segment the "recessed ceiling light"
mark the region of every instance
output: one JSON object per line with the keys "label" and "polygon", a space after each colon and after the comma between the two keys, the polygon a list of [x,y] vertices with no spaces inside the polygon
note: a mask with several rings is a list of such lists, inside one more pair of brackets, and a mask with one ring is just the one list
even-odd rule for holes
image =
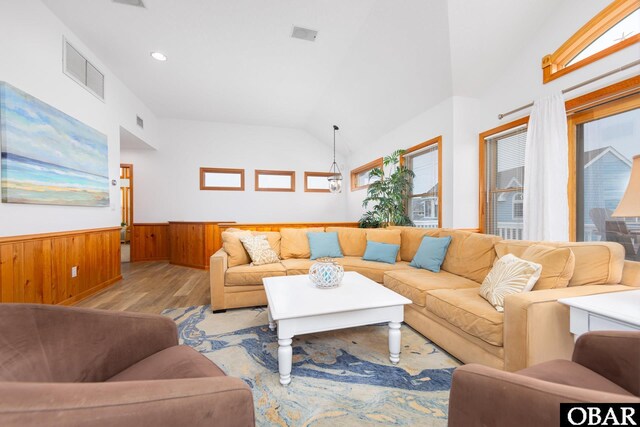
{"label": "recessed ceiling light", "polygon": [[165,61],[167,60],[167,56],[160,52],[151,52],[150,56],[159,61]]}

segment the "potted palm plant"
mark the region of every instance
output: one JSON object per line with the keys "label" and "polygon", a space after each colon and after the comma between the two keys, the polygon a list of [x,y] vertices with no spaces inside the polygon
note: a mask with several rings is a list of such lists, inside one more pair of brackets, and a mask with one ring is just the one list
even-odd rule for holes
{"label": "potted palm plant", "polygon": [[[373,169],[369,174],[370,183],[367,192],[367,196],[363,201],[363,207],[367,209],[371,203],[371,209],[364,214],[358,223],[361,228],[377,228],[392,225],[414,225],[406,212],[407,202],[413,185],[412,181],[415,175],[412,171],[403,165],[400,160],[405,151],[400,149],[383,158],[383,167]],[[386,169],[388,174],[384,175]]]}

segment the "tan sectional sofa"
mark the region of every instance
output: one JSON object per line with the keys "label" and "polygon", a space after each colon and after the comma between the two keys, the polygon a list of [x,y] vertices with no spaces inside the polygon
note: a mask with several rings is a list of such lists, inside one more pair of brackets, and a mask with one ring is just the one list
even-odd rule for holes
{"label": "tan sectional sofa", "polygon": [[[348,271],[356,271],[411,299],[413,303],[405,307],[405,322],[464,363],[477,363],[512,371],[555,358],[570,358],[573,350],[573,337],[569,332],[569,309],[556,300],[565,297],[629,290],[640,286],[640,263],[624,261],[624,248],[617,243],[603,242],[566,243],[546,242],[504,241],[495,236],[450,229],[424,229],[409,227],[391,227],[381,234],[380,230],[328,227],[325,231],[337,231],[344,258],[335,259]],[[279,232],[255,233],[266,234],[272,247],[282,259],[280,263],[252,267],[237,238],[223,232],[223,247],[210,258],[211,307],[214,311],[232,308],[266,305],[266,296],[262,284],[263,277],[306,274],[314,261],[309,260],[309,248],[305,229],[283,229]],[[540,248],[539,244],[549,252],[542,258],[543,274],[533,291],[506,297],[504,312],[499,312],[477,292],[496,259],[508,253],[521,257],[530,247]],[[435,236],[451,236],[452,240],[439,274],[409,266],[424,235]],[[400,243],[399,261],[394,265],[361,260],[367,239]]]}

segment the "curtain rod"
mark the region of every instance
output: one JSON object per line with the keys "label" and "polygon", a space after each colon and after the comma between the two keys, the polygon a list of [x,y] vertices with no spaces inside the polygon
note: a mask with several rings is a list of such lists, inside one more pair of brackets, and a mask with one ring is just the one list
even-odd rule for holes
{"label": "curtain rod", "polygon": [[[640,64],[640,60],[636,60],[628,64],[595,77],[578,84],[562,90],[563,94],[574,90],[599,80],[609,76],[633,67]],[[532,107],[535,104],[532,102],[528,104],[515,109],[504,113],[498,114],[498,119],[502,120],[501,119],[508,115],[510,115],[525,109]]]}

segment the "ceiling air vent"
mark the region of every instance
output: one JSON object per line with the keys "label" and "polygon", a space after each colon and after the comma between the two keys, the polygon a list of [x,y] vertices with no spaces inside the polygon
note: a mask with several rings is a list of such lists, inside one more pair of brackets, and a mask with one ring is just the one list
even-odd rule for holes
{"label": "ceiling air vent", "polygon": [[64,41],[63,64],[64,73],[97,97],[104,101],[104,74],[90,62],[76,49],[65,39]]}
{"label": "ceiling air vent", "polygon": [[145,6],[142,0],[112,0],[113,2],[128,5],[138,7],[145,8]]}
{"label": "ceiling air vent", "polygon": [[291,37],[294,38],[305,40],[313,42],[316,38],[318,33],[318,31],[313,30],[295,26],[294,25]]}
{"label": "ceiling air vent", "polygon": [[144,128],[144,123],[143,119],[139,116],[136,116],[136,121],[137,125],[141,128]]}

